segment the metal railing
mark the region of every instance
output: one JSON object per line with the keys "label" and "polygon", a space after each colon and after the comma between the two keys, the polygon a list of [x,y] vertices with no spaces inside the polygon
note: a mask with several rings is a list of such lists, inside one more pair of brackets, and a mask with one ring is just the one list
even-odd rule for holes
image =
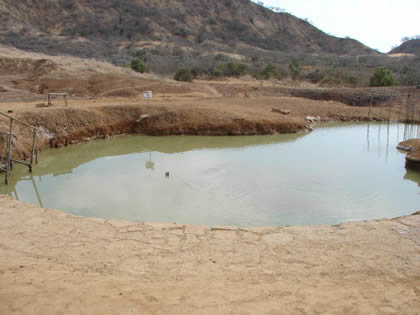
{"label": "metal railing", "polygon": [[[7,153],[5,157],[4,155],[5,151],[1,157],[1,161],[6,160],[4,165],[0,166],[0,169],[5,172],[5,183],[8,184],[9,180],[9,176],[13,168],[13,163],[23,164],[28,167],[30,172],[32,172],[33,162],[38,163],[38,159],[39,149],[36,145],[37,128],[29,124],[11,116],[4,113],[0,112],[0,115],[5,117],[9,119],[9,132],[0,131],[0,134],[7,136],[6,145],[6,149]],[[31,129],[32,131],[32,145],[31,154],[29,162],[18,160],[13,158],[13,138],[17,139],[16,135],[14,135],[12,131],[14,122],[22,125]]]}

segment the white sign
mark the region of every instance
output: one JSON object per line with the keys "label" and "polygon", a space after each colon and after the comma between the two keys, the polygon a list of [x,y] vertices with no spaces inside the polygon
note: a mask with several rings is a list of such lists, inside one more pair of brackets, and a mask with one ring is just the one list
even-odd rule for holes
{"label": "white sign", "polygon": [[152,91],[144,91],[144,99],[152,99]]}

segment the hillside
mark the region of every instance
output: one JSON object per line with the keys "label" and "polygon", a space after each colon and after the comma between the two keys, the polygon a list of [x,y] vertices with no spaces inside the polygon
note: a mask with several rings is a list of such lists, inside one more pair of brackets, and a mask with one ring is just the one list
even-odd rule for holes
{"label": "hillside", "polygon": [[181,62],[187,58],[204,58],[208,55],[220,52],[230,53],[240,58],[257,56],[272,52],[345,55],[374,55],[378,53],[355,40],[338,38],[328,35],[310,24],[287,13],[277,13],[247,0],[235,0],[199,2],[191,0],[74,0],[0,0],[0,43],[27,50],[52,54],[68,54],[76,56],[103,59],[118,64],[126,64],[137,50],[148,47],[152,52],[156,64],[171,64],[169,59]]}
{"label": "hillside", "polygon": [[420,56],[420,39],[414,39],[406,41],[399,46],[390,51],[389,54],[400,54],[402,53],[407,54],[411,54],[415,55]]}

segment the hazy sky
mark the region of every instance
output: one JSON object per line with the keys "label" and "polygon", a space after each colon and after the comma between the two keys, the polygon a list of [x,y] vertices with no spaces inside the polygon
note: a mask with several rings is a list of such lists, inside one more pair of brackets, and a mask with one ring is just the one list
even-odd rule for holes
{"label": "hazy sky", "polygon": [[302,18],[306,18],[313,23],[316,27],[329,34],[341,37],[349,36],[360,41],[372,48],[378,49],[383,52],[388,52],[394,46],[399,45],[402,37],[420,34],[420,0],[317,0],[264,0],[264,5],[282,8],[296,16]]}

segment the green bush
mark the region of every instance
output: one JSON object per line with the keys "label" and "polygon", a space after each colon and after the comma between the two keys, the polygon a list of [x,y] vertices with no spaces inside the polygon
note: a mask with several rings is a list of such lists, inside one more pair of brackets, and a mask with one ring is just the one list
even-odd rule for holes
{"label": "green bush", "polygon": [[201,70],[197,67],[193,67],[190,71],[192,75],[193,79],[196,79],[201,72]]}
{"label": "green bush", "polygon": [[190,70],[186,69],[180,69],[175,73],[174,78],[177,81],[192,82],[193,78],[193,75]]}
{"label": "green bush", "polygon": [[145,48],[143,49],[137,50],[135,54],[135,57],[139,59],[141,62],[146,63],[148,60],[150,56],[149,51]]}
{"label": "green bush", "polygon": [[215,66],[212,70],[212,75],[215,77],[221,77],[223,76],[230,77],[234,76],[237,77],[245,75],[248,73],[248,67],[246,64],[233,62],[229,62],[225,63],[222,63]]}
{"label": "green bush", "polygon": [[292,78],[295,82],[298,79],[302,69],[300,64],[298,60],[294,58],[293,58],[290,64],[289,65],[289,70]]}
{"label": "green bush", "polygon": [[262,72],[263,77],[268,80],[269,79],[273,77],[278,77],[278,73],[277,68],[274,64],[268,63],[270,64],[267,64]]}
{"label": "green bush", "polygon": [[370,86],[391,86],[395,84],[396,83],[396,79],[392,72],[388,68],[382,67],[377,67],[374,73],[370,79]]}
{"label": "green bush", "polygon": [[137,72],[144,73],[147,69],[146,65],[139,59],[138,58],[134,58],[133,60],[132,58],[130,65],[131,69]]}
{"label": "green bush", "polygon": [[220,64],[216,66],[211,70],[211,75],[214,77],[223,77],[224,75],[224,68],[223,64]]}

